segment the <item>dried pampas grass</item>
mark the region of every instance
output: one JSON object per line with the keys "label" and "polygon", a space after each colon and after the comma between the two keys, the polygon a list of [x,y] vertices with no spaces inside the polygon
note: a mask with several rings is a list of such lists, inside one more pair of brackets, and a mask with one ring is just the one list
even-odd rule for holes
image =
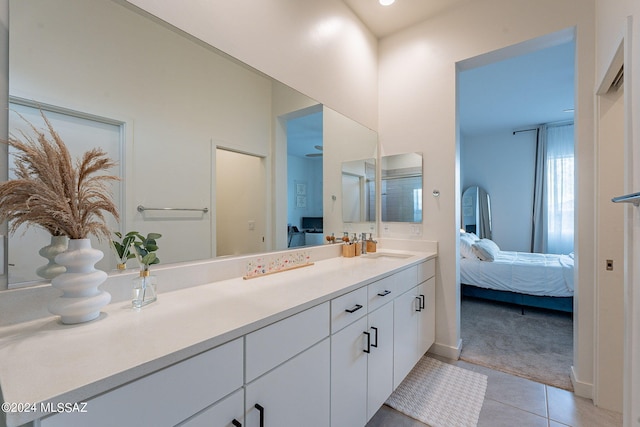
{"label": "dried pampas grass", "polygon": [[106,224],[105,214],[109,213],[119,221],[119,215],[108,184],[120,178],[104,173],[116,165],[101,148],[95,148],[88,151],[74,163],[66,146],[42,111],[41,114],[46,125],[46,130],[40,130],[23,117],[21,117],[31,128],[36,137],[20,132],[20,138],[13,135],[5,142],[19,151],[15,156],[15,179],[0,183],[0,220],[10,220],[9,231],[13,234],[22,223],[27,226],[38,225],[49,231],[53,235],[64,235],[72,239],[83,239],[92,234],[100,238],[110,239],[110,231]]}

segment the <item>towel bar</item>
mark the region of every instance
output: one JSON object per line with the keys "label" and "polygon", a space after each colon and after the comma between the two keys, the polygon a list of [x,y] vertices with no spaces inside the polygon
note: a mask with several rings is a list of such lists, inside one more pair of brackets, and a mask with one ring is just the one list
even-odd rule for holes
{"label": "towel bar", "polygon": [[168,207],[162,208],[157,208],[147,207],[140,205],[137,206],[137,211],[142,213],[143,212],[149,210],[160,210],[181,211],[200,211],[204,213],[206,213],[210,210],[206,207],[204,208],[172,208]]}

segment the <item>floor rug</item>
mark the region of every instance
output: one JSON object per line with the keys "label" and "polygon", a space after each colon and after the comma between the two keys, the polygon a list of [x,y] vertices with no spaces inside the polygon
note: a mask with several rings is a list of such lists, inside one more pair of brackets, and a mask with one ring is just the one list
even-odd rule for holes
{"label": "floor rug", "polygon": [[567,390],[573,391],[570,375],[571,367],[573,363],[573,322],[570,314],[526,307],[524,316],[518,306],[472,298],[464,298],[461,303],[461,327],[462,349],[460,359],[469,362]]}
{"label": "floor rug", "polygon": [[476,427],[483,403],[487,385],[487,376],[438,361],[430,357],[424,356],[389,398],[386,404],[396,410],[433,427]]}

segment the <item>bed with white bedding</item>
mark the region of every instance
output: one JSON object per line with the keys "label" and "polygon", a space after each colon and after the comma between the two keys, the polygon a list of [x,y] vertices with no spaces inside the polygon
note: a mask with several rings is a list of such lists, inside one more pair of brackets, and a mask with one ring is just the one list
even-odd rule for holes
{"label": "bed with white bedding", "polygon": [[489,239],[479,239],[471,233],[463,233],[461,237],[460,279],[463,295],[514,303],[524,306],[531,306],[571,312],[573,308],[574,280],[574,260],[572,255],[563,255],[502,251]]}

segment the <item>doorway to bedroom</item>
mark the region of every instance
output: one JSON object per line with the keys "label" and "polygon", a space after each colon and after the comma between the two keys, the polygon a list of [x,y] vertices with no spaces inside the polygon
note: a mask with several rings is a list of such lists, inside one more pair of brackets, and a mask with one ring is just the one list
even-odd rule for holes
{"label": "doorway to bedroom", "polygon": [[[567,30],[464,61],[458,64],[458,110],[461,208],[459,222],[461,230],[460,253],[461,303],[460,314],[462,346],[461,359],[566,389],[572,390],[570,376],[573,363],[573,334],[574,148],[573,118],[575,41],[573,31]],[[465,190],[473,189],[474,198],[466,197]]]}

